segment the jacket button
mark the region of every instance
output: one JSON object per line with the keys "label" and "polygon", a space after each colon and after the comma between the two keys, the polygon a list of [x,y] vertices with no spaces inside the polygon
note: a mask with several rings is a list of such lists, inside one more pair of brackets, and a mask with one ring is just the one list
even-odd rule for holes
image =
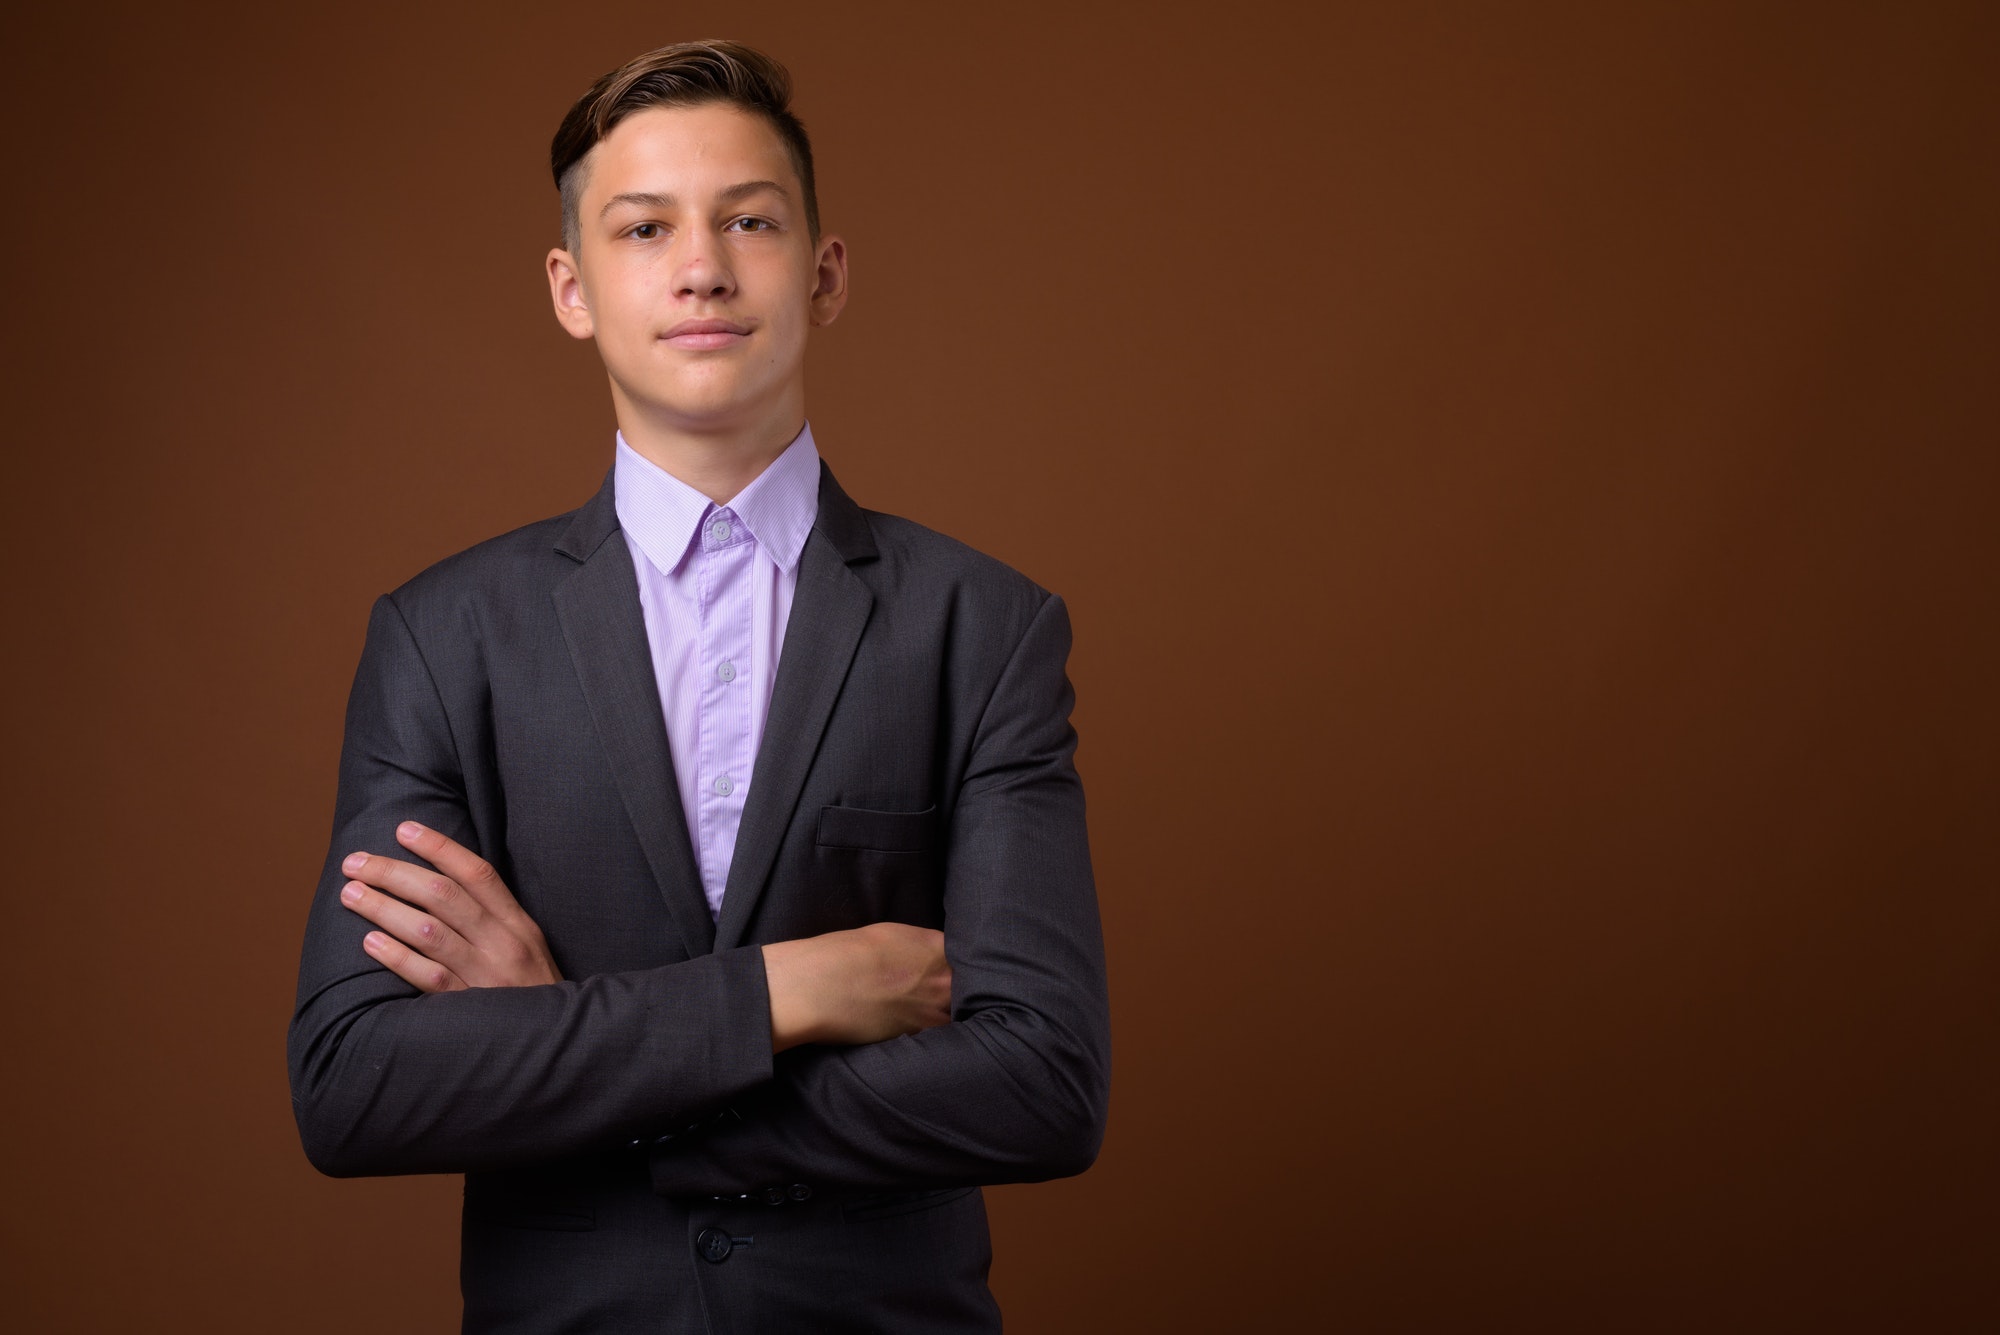
{"label": "jacket button", "polygon": [[787,1198],[787,1194],[784,1188],[776,1185],[765,1188],[763,1198],[767,1204],[774,1206],[783,1204]]}
{"label": "jacket button", "polygon": [[791,1201],[803,1202],[811,1197],[812,1191],[809,1185],[801,1183],[793,1183],[788,1190]]}
{"label": "jacket button", "polygon": [[727,1259],[734,1247],[730,1237],[724,1230],[713,1228],[706,1228],[699,1233],[696,1240],[699,1253],[704,1259],[712,1263],[720,1263]]}

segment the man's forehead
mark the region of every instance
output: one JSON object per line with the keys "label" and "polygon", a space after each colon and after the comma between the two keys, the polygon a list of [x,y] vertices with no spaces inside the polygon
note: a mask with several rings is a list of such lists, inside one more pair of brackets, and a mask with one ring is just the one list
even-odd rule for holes
{"label": "man's forehead", "polygon": [[591,151],[594,167],[614,170],[665,171],[740,179],[779,176],[770,166],[789,167],[789,158],[777,131],[763,117],[728,104],[714,103],[685,107],[654,107],[635,112],[618,122]]}

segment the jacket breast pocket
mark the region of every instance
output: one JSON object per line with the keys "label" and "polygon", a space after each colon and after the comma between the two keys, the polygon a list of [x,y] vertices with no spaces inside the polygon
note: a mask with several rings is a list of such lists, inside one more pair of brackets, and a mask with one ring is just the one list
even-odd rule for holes
{"label": "jacket breast pocket", "polygon": [[935,804],[920,811],[899,811],[830,805],[820,808],[814,851],[816,897],[830,929],[877,921],[894,921],[929,927],[942,927],[942,836]]}
{"label": "jacket breast pocket", "polygon": [[829,804],[821,809],[816,841],[822,847],[870,850],[879,852],[925,854],[934,851],[937,843],[937,818],[935,805],[913,812],[880,810]]}

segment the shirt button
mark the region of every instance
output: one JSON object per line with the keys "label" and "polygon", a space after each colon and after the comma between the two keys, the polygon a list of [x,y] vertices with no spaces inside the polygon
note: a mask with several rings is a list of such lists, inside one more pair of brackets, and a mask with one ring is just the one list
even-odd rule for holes
{"label": "shirt button", "polygon": [[726,776],[719,776],[714,780],[713,787],[715,792],[725,797],[731,794],[734,788],[733,780]]}
{"label": "shirt button", "polygon": [[719,519],[710,525],[709,533],[711,540],[718,545],[728,542],[732,534],[732,526],[727,520]]}
{"label": "shirt button", "polygon": [[725,682],[733,681],[737,675],[736,670],[731,662],[725,660],[717,667],[716,674],[719,679]]}

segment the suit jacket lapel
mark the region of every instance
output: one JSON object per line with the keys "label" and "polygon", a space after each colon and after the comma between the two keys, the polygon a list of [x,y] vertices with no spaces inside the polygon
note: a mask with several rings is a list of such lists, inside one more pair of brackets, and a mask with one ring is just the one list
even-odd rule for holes
{"label": "suit jacket lapel", "polygon": [[864,515],[839,486],[822,459],[817,518],[801,554],[798,578],[762,739],[735,844],[715,939],[718,951],[740,945],[750,925],[820,741],[872,609],[873,593],[849,565],[875,559],[877,552]]}
{"label": "suit jacket lapel", "polygon": [[688,957],[710,953],[716,936],[702,887],[677,787],[631,555],[619,531],[611,472],[598,493],[579,510],[557,544],[558,550],[583,564],[555,590],[554,601],[582,691],[626,809]]}

